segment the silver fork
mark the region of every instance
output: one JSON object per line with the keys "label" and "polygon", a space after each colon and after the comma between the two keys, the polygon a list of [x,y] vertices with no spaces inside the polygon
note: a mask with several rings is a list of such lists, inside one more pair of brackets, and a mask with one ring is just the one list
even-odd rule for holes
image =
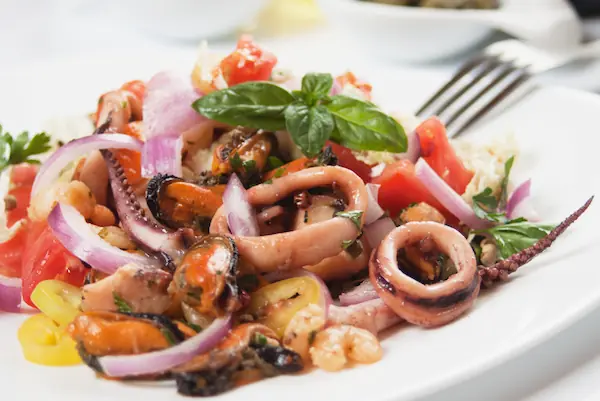
{"label": "silver fork", "polygon": [[600,40],[572,49],[557,51],[543,50],[517,40],[512,39],[497,42],[485,48],[482,53],[467,62],[436,92],[422,105],[416,113],[418,117],[437,116],[446,124],[450,138],[461,134],[499,104],[512,93],[535,75],[564,65],[575,60],[600,56]]}

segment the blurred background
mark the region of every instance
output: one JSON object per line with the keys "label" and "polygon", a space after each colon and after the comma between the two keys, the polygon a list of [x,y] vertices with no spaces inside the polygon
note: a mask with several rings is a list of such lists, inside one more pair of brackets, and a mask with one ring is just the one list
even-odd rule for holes
{"label": "blurred background", "polygon": [[0,0],[0,28],[1,68],[39,60],[68,57],[91,53],[153,51],[164,48],[186,50],[196,49],[201,40],[208,39],[216,47],[228,48],[240,32],[251,32],[262,42],[287,43],[298,47],[298,52],[317,48],[330,50],[328,56],[357,55],[364,53],[378,62],[397,63],[443,62],[449,59],[458,59],[479,46],[508,34],[544,45],[569,45],[582,39],[579,25],[572,24],[577,10],[577,18],[586,18],[585,33],[587,37],[600,35],[600,0],[309,0],[18,0]]}

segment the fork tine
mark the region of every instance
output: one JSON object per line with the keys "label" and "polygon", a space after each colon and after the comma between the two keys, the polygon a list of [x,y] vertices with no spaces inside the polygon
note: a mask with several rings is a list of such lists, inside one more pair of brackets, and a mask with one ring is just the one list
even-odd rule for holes
{"label": "fork tine", "polygon": [[[486,76],[501,64],[501,62],[499,58],[495,56],[489,56],[491,57],[484,58],[479,66],[479,70],[472,79],[472,80],[468,82],[453,95],[441,105],[433,112],[428,114],[439,115],[445,111],[468,91],[476,85],[480,80]],[[476,70],[477,66],[472,70],[472,72]]]}
{"label": "fork tine", "polygon": [[442,87],[427,100],[416,113],[416,115],[422,115],[426,109],[428,109],[436,100],[459,80],[467,74],[474,68],[488,58],[484,55],[481,55],[470,60],[461,67],[450,80],[445,83]]}
{"label": "fork tine", "polygon": [[518,69],[511,63],[502,63],[496,70],[496,76],[485,87],[475,94],[474,94],[470,100],[465,103],[448,118],[444,120],[446,127],[451,127],[455,121],[469,109],[484,95],[494,88],[508,76]]}
{"label": "fork tine", "polygon": [[476,113],[458,129],[454,130],[450,137],[456,137],[462,133],[486,114],[511,93],[524,83],[531,78],[531,74],[526,70],[523,69],[518,71],[517,77],[497,95],[487,103]]}

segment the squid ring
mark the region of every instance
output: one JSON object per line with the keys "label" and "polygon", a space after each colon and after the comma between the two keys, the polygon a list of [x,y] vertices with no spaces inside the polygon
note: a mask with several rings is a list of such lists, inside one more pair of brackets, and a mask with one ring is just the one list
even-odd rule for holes
{"label": "squid ring", "polygon": [[[427,327],[439,326],[453,321],[471,307],[479,292],[480,282],[475,255],[468,241],[457,231],[450,227],[434,222],[411,222],[392,230],[372,254],[369,264],[370,279],[379,295],[386,304],[400,316],[411,323]],[[398,268],[397,251],[426,237],[430,237],[435,243],[438,249],[450,258],[458,272],[444,281],[429,285],[424,285],[405,274]]]}
{"label": "squid ring", "polygon": [[[254,237],[234,236],[240,255],[258,273],[295,269],[316,264],[343,251],[343,241],[353,241],[358,237],[364,223],[364,213],[367,207],[368,197],[364,183],[356,174],[349,170],[341,167],[324,166],[310,168],[276,179],[270,184],[263,184],[250,188],[247,192],[249,203],[254,207],[273,205],[296,191],[335,184],[345,196],[348,204],[344,212],[362,212],[356,224],[351,219],[339,216],[298,230],[263,236]],[[210,233],[230,234],[224,206],[221,206],[214,215],[210,228]]]}

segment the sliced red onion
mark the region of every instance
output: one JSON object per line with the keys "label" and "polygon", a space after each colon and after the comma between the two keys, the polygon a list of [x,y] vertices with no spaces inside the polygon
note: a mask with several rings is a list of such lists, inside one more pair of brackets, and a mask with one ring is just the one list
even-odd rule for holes
{"label": "sliced red onion", "polygon": [[417,161],[420,156],[421,149],[420,148],[420,142],[416,131],[412,131],[407,134],[407,151],[398,155],[399,159],[405,159],[409,160],[414,163]]}
{"label": "sliced red onion", "polygon": [[367,278],[359,285],[350,291],[345,293],[342,293],[339,297],[340,305],[345,306],[353,305],[362,303],[371,300],[376,299],[379,297],[375,289],[370,280]]}
{"label": "sliced red onion", "polygon": [[182,145],[183,147],[182,137],[159,136],[147,140],[142,151],[142,175],[145,177],[152,177],[160,173],[174,175],[180,177],[182,176]]}
{"label": "sliced red onion", "polygon": [[88,136],[71,141],[58,149],[43,163],[35,179],[32,189],[32,196],[36,194],[43,186],[51,184],[59,175],[62,170],[72,161],[93,150],[112,149],[122,149],[141,150],[143,145],[143,141],[124,134],[101,134],[97,135]]}
{"label": "sliced red onion", "polygon": [[315,280],[319,285],[321,294],[319,306],[324,310],[325,318],[327,321],[330,307],[333,302],[330,291],[324,281],[319,277],[310,271],[303,269],[298,269],[291,271],[279,271],[267,274],[263,277],[270,282],[274,282],[296,277],[309,277]]}
{"label": "sliced red onion", "polygon": [[148,83],[143,106],[144,126],[144,137],[148,139],[160,136],[166,136],[177,137],[182,133],[193,126],[205,120],[205,118],[196,112],[192,107],[192,103],[200,96],[195,90],[191,82],[172,72],[164,71],[153,76]]}
{"label": "sliced red onion", "polygon": [[259,236],[259,229],[255,212],[248,200],[246,190],[235,173],[230,178],[223,195],[223,203],[227,217],[228,225],[232,234],[239,236]]}
{"label": "sliced red onion", "polygon": [[333,96],[337,95],[341,93],[343,89],[342,87],[337,80],[334,79],[332,87],[330,91],[330,95]]}
{"label": "sliced red onion", "polygon": [[528,179],[515,188],[515,189],[508,199],[506,207],[506,213],[508,218],[513,219],[519,217],[527,217],[515,213],[519,208],[522,213],[526,208],[520,206],[530,197],[531,191],[531,179]]}
{"label": "sliced red onion", "polygon": [[98,270],[108,274],[112,274],[120,267],[130,263],[135,263],[144,266],[154,265],[158,266],[158,262],[148,257],[141,255],[124,251],[107,243],[98,236],[89,226],[81,214],[73,207],[69,205],[59,203],[53,208],[48,217],[48,223],[57,239],[61,242],[63,246],[76,256]]}
{"label": "sliced red onion", "polygon": [[384,210],[379,206],[378,201],[378,192],[381,185],[368,183],[366,186],[368,194],[368,202],[367,209],[365,215],[365,224],[370,224],[380,218],[384,214]]}
{"label": "sliced red onion", "polygon": [[386,236],[390,232],[397,227],[390,217],[385,217],[366,226],[363,231],[366,238],[371,248],[377,247]]}
{"label": "sliced red onion", "polygon": [[22,282],[20,278],[16,278],[0,276],[0,310],[7,312],[20,312]]}
{"label": "sliced red onion", "polygon": [[451,213],[458,218],[461,222],[474,229],[483,229],[489,226],[491,223],[477,217],[472,209],[461,196],[454,191],[447,183],[443,181],[424,159],[419,159],[416,164],[415,169],[415,173],[418,178],[435,198]]}
{"label": "sliced red onion", "polygon": [[506,216],[510,219],[515,219],[521,217],[526,219],[532,222],[539,222],[541,219],[539,215],[533,206],[531,197],[526,197],[528,198],[523,199],[519,204],[514,207],[511,214]]}
{"label": "sliced red onion", "polygon": [[97,359],[103,371],[107,376],[116,377],[138,376],[156,373],[161,373],[187,362],[196,356],[207,352],[217,345],[227,334],[231,328],[231,314],[225,317],[214,320],[209,327],[192,337],[176,345],[166,349],[158,351],[135,355],[111,356],[105,356]]}

